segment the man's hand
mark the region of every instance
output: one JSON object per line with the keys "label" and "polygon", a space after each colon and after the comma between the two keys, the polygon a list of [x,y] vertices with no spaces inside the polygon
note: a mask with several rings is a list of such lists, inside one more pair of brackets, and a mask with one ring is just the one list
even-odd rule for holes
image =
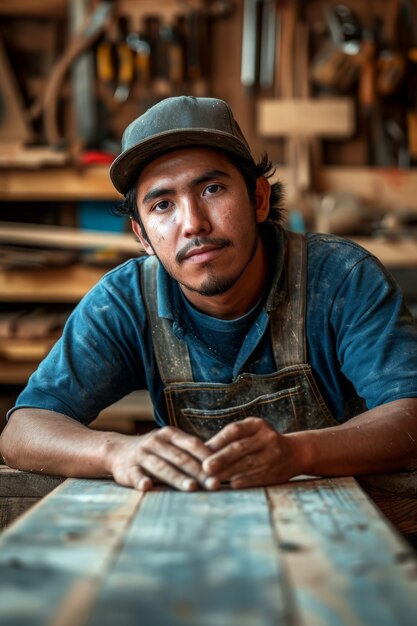
{"label": "man's hand", "polygon": [[206,446],[212,451],[212,455],[203,460],[202,467],[205,472],[223,482],[228,482],[232,488],[243,488],[268,485],[285,481],[297,474],[294,448],[290,437],[278,433],[263,420],[259,418],[251,417],[238,422],[231,423],[206,442]]}
{"label": "man's hand", "polygon": [[156,482],[161,482],[182,491],[194,491],[200,486],[211,491],[220,487],[220,481],[216,477],[208,475],[202,468],[202,463],[211,453],[209,448],[198,438],[185,433],[173,427],[169,426],[151,432],[145,436],[124,438],[122,444],[118,443],[112,452],[110,462],[110,470],[115,480],[120,484],[144,491],[150,490]]}

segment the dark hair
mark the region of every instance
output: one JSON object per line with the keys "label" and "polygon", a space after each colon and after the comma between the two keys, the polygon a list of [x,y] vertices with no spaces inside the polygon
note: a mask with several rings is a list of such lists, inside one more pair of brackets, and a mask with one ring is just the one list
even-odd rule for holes
{"label": "dark hair", "polygon": [[[266,152],[257,163],[248,161],[231,153],[225,152],[226,156],[235,168],[240,171],[245,181],[250,201],[255,205],[256,180],[261,176],[268,178],[272,177],[276,171]],[[124,200],[119,203],[114,209],[115,214],[121,216],[127,216],[139,223],[144,236],[146,239],[146,232],[140,217],[137,205],[137,189],[135,184],[126,192]],[[279,223],[282,221],[284,210],[282,206],[283,198],[283,184],[278,181],[271,184],[270,207],[267,220],[274,223]]]}

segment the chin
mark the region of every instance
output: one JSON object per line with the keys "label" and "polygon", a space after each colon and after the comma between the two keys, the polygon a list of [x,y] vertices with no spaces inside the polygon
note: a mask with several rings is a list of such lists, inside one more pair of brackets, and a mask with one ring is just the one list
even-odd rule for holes
{"label": "chin", "polygon": [[212,276],[205,280],[198,285],[193,285],[182,283],[183,287],[190,291],[206,297],[212,297],[224,294],[233,287],[239,277],[224,277]]}

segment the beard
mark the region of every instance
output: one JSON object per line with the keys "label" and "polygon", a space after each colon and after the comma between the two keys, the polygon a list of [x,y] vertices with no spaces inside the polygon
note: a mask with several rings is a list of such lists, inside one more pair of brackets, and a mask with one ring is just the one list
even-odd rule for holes
{"label": "beard", "polygon": [[[246,262],[240,270],[232,275],[221,275],[215,270],[210,262],[202,265],[202,268],[208,272],[203,281],[197,286],[191,285],[186,282],[179,280],[174,271],[163,262],[154,250],[155,254],[167,273],[182,287],[191,292],[193,292],[205,297],[212,297],[224,294],[235,285],[246,269],[254,257],[256,252],[259,240],[259,232],[255,231],[256,232],[249,255]],[[199,245],[206,243],[220,243],[220,241],[208,238],[203,240],[199,240]],[[222,244],[226,247],[233,245],[227,240],[222,240]],[[184,258],[184,254],[180,253],[177,257],[177,262]],[[195,240],[186,247],[193,247],[197,244]]]}
{"label": "beard", "polygon": [[183,287],[190,291],[194,292],[206,297],[211,297],[224,294],[233,286],[240,276],[241,273],[237,276],[224,277],[216,275],[212,269],[208,266],[204,266],[209,270],[209,274],[205,279],[198,287],[194,287],[183,282],[178,283]]}

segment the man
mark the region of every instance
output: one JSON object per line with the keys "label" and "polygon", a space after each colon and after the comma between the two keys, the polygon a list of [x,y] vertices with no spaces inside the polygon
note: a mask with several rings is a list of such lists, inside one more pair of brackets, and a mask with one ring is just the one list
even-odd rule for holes
{"label": "man", "polygon": [[[235,488],[278,483],[300,474],[339,475],[411,469],[417,465],[417,329],[394,282],[376,259],[354,244],[330,235],[290,235],[278,224],[280,187],[267,182],[271,167],[266,158],[257,165],[227,103],[214,99],[182,97],[166,99],[146,112],[125,130],[122,152],[109,171],[115,187],[126,196],[125,211],[132,217],[132,228],[149,256],[131,260],[107,274],[76,308],[65,327],[63,336],[29,381],[12,411],[1,439],[1,451],[7,464],[23,469],[69,476],[113,476],[118,483],[147,491],[158,481],[182,490],[218,489],[224,482]],[[102,408],[135,389],[149,389],[159,428],[144,436],[97,432],[87,426]]]}

